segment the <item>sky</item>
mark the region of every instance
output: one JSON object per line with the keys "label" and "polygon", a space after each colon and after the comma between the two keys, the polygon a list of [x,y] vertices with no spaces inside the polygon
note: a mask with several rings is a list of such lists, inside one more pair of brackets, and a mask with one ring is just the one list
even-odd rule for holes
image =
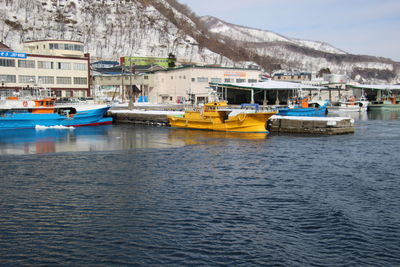
{"label": "sky", "polygon": [[231,23],[274,32],[288,37],[326,42],[337,48],[349,53],[385,57],[395,60],[400,62],[400,0],[177,0],[181,3],[186,5],[199,16],[210,15]]}

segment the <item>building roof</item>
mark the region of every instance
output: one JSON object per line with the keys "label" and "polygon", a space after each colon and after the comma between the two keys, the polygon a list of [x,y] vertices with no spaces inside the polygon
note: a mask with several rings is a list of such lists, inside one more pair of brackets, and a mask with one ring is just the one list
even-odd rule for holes
{"label": "building roof", "polygon": [[0,42],[0,51],[13,51],[13,50],[4,44]]}
{"label": "building roof", "polygon": [[117,61],[98,61],[90,63],[93,64],[104,64],[115,65],[119,65],[119,62]]}
{"label": "building roof", "polygon": [[70,40],[54,39],[45,39],[43,40],[38,40],[26,41],[23,43],[27,43],[44,42],[70,42],[82,44],[84,43],[80,41]]}
{"label": "building roof", "polygon": [[279,73],[274,73],[273,76],[297,76],[302,75],[300,76],[307,75],[311,75],[311,72],[301,72],[285,73],[281,72]]}
{"label": "building roof", "polygon": [[[129,67],[124,67],[120,65],[116,66],[115,66],[108,68],[95,68],[93,69],[99,73],[104,74],[116,75],[117,74],[130,74]],[[162,67],[151,65],[134,65],[136,66],[132,66],[136,74],[139,73],[149,72],[154,70],[154,68],[162,68]]]}
{"label": "building roof", "polygon": [[380,84],[377,84],[373,85],[349,85],[349,87],[353,88],[364,89],[381,90],[400,90],[400,85],[390,85]]}
{"label": "building roof", "polygon": [[326,89],[326,87],[320,86],[316,86],[299,83],[270,80],[266,80],[266,81],[255,83],[210,83],[211,86],[215,86],[226,87],[233,89],[264,90],[287,90],[296,89],[311,90],[315,90]]}
{"label": "building roof", "polygon": [[191,68],[202,69],[220,69],[233,70],[252,71],[261,71],[260,69],[248,68],[230,67],[222,67],[213,65],[213,66],[208,65],[206,66],[202,66],[191,64],[184,64],[184,65],[173,68],[169,68],[161,70],[154,70],[157,71],[173,71]]}

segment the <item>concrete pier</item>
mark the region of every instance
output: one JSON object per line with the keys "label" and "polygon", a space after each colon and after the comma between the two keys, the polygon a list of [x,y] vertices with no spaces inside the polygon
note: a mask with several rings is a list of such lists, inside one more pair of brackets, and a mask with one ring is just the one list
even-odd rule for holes
{"label": "concrete pier", "polygon": [[[347,134],[355,133],[354,120],[348,117],[309,117],[279,116],[275,115],[270,118],[266,124],[266,129],[273,133],[313,134],[324,134],[328,135]],[[108,116],[112,117],[116,123],[146,124],[149,125],[168,125],[167,115],[183,115],[184,111],[169,111],[136,109],[138,110],[111,110],[108,112]]]}
{"label": "concrete pier", "polygon": [[267,125],[267,129],[271,132],[293,133],[306,134],[325,134],[330,135],[355,133],[354,120],[347,117],[311,117],[289,116],[279,116],[275,115],[269,119]]}
{"label": "concrete pier", "polygon": [[163,125],[168,125],[168,121],[167,116],[166,114],[139,113],[127,112],[121,112],[109,111],[107,115],[114,118],[113,119],[113,120],[118,123],[144,124],[150,125],[154,124]]}

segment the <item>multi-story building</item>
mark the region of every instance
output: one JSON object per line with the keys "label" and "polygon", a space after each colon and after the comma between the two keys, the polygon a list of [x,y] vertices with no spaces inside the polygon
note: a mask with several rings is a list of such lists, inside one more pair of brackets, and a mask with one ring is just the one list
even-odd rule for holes
{"label": "multi-story building", "polygon": [[93,86],[98,89],[99,95],[127,100],[131,97],[136,101],[141,96],[145,96],[148,101],[154,103],[183,103],[189,100],[199,103],[207,101],[210,93],[209,82],[220,83],[242,83],[247,82],[254,83],[258,82],[261,74],[261,70],[257,69],[227,68],[225,67],[189,65],[176,68],[152,70],[150,69],[145,73],[102,74],[98,73],[93,76]]}
{"label": "multi-story building", "polygon": [[159,103],[181,103],[189,99],[193,100],[197,103],[208,101],[209,94],[210,92],[209,83],[243,83],[245,82],[254,83],[258,82],[261,74],[261,69],[254,69],[233,68],[209,66],[198,66],[192,65],[172,69],[162,70],[154,72],[154,87],[149,89],[147,96],[152,101]]}
{"label": "multi-story building", "polygon": [[90,58],[89,54],[85,54],[83,43],[78,41],[54,40],[42,40],[40,41],[30,41],[24,43],[24,48],[22,53],[12,52],[0,52],[0,77],[1,85],[3,90],[8,89],[20,90],[32,87],[45,87],[54,92],[57,97],[83,97],[90,96],[90,87],[89,83],[90,69],[89,71]]}
{"label": "multi-story building", "polygon": [[281,72],[277,72],[273,73],[272,78],[273,80],[292,81],[310,81],[312,77],[312,73],[308,72],[289,72],[279,71]]}

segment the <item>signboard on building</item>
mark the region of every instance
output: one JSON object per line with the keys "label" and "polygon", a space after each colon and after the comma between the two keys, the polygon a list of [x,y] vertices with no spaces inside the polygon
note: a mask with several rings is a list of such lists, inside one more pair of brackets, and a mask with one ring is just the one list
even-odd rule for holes
{"label": "signboard on building", "polygon": [[246,76],[246,72],[236,71],[228,71],[224,73],[224,77],[240,78],[245,78]]}
{"label": "signboard on building", "polygon": [[120,63],[125,66],[144,65],[156,65],[168,68],[168,58],[145,57],[144,57],[121,57],[120,59]]}
{"label": "signboard on building", "polygon": [[27,54],[25,53],[20,53],[9,51],[0,51],[0,57],[15,58],[27,58]]}

